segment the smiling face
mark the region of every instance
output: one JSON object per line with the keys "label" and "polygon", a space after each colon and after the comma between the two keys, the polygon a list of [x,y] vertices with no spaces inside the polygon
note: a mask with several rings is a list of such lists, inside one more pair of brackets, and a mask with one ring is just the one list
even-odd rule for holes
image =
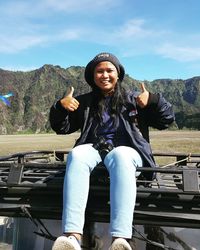
{"label": "smiling face", "polygon": [[118,72],[116,68],[112,63],[107,61],[102,61],[104,62],[100,62],[95,68],[94,73],[94,81],[96,85],[97,86],[101,89],[104,95],[107,95],[113,92],[114,92],[114,90],[118,80]]}

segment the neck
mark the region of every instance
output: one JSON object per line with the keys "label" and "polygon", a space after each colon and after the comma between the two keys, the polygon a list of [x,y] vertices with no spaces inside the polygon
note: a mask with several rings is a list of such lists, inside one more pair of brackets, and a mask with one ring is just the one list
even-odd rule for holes
{"label": "neck", "polygon": [[105,92],[106,91],[102,91],[102,93],[105,97],[108,96],[112,96],[114,93],[114,89],[110,89],[112,90]]}

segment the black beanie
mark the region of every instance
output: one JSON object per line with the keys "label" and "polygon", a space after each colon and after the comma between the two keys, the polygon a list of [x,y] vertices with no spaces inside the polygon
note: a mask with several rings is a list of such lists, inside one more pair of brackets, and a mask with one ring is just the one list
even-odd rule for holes
{"label": "black beanie", "polygon": [[99,62],[107,61],[111,62],[116,68],[118,72],[119,80],[122,81],[124,77],[125,73],[124,67],[122,66],[117,58],[117,57],[110,53],[105,52],[97,55],[88,63],[85,69],[85,79],[88,84],[92,87],[94,87],[95,83],[94,82],[94,70],[97,64],[101,63]]}

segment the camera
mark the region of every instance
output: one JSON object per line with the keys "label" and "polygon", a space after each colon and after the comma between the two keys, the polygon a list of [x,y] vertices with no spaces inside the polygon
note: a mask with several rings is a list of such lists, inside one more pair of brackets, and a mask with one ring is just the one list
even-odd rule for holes
{"label": "camera", "polygon": [[114,148],[112,144],[108,142],[106,142],[106,140],[102,137],[100,137],[98,141],[99,142],[94,143],[93,146],[96,150],[98,150],[99,153],[102,159],[103,161],[105,157],[113,148]]}

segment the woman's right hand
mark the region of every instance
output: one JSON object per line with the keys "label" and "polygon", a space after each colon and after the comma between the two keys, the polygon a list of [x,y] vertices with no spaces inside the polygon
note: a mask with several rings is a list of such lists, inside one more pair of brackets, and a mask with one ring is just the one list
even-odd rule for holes
{"label": "woman's right hand", "polygon": [[63,107],[67,110],[72,112],[76,110],[79,106],[79,102],[73,97],[74,89],[73,87],[70,87],[70,91],[69,92],[65,97],[60,100],[62,107]]}
{"label": "woman's right hand", "polygon": [[149,92],[147,91],[144,83],[142,83],[140,84],[141,90],[141,94],[138,95],[136,99],[137,104],[142,108],[145,108],[147,106],[149,98]]}

